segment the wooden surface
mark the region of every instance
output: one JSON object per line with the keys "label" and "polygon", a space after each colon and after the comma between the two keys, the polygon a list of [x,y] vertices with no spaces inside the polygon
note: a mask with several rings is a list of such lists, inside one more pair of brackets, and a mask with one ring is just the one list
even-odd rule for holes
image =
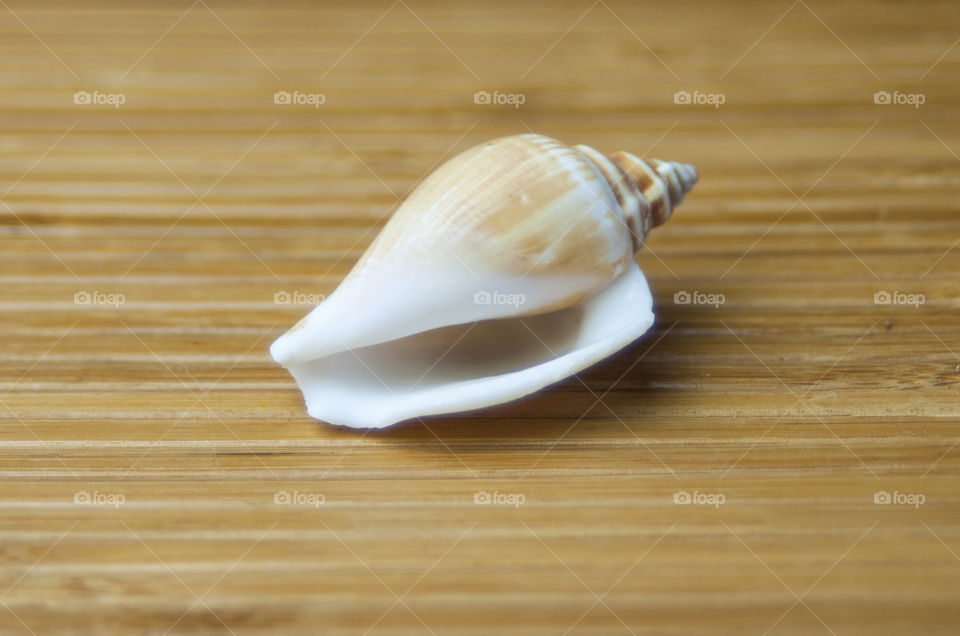
{"label": "wooden surface", "polygon": [[[0,633],[554,634],[956,633],[960,628],[959,274],[960,8],[954,3],[775,2],[763,3],[490,2],[451,4],[413,0],[341,3],[172,2],[75,4],[13,1],[0,7],[0,246],[0,480]],[[438,162],[485,139],[529,130],[597,148],[694,163],[702,180],[668,225],[657,229],[639,259],[655,293],[658,323],[642,340],[595,367],[515,404],[366,433],[311,421],[291,377],[269,360],[267,345],[310,308],[273,303],[276,292],[330,293],[402,198]],[[520,108],[473,104],[479,90],[524,94]],[[273,104],[275,90],[325,95],[320,107]],[[124,95],[120,107],[73,104],[75,90]],[[674,104],[676,91],[723,94],[722,106]],[[873,103],[876,90],[924,95],[922,106]],[[73,303],[82,291],[124,295],[121,306]],[[924,294],[924,304],[874,304],[874,293]],[[520,505],[476,505],[477,491],[522,496]],[[720,307],[673,302],[683,292],[724,295]],[[682,490],[723,504],[674,504]],[[917,503],[875,505],[880,490]],[[84,491],[105,505],[75,503]],[[275,504],[285,490],[302,503]]]}

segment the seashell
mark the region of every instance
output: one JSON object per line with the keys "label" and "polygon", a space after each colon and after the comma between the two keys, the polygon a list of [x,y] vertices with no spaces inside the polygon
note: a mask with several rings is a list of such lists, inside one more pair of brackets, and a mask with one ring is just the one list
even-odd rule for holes
{"label": "seashell", "polygon": [[336,290],[270,347],[273,358],[290,371],[302,391],[310,416],[338,425],[379,428],[420,416],[476,409],[516,399],[569,376],[623,348],[643,334],[653,323],[652,296],[634,257],[652,228],[665,222],[697,180],[696,169],[684,164],[641,159],[622,151],[606,156],[587,146],[570,147],[548,137],[530,134],[496,139],[468,150],[439,167],[411,193]]}

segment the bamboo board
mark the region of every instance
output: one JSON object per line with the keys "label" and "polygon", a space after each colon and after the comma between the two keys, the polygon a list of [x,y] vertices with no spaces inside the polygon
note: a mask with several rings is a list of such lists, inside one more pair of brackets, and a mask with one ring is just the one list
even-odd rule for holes
{"label": "bamboo board", "polygon": [[[623,2],[279,2],[64,3],[12,1],[0,8],[0,352],[0,633],[471,634],[957,633],[960,574],[960,400],[958,102],[960,8],[954,3],[795,2],[634,4]],[[603,363],[515,404],[364,433],[308,419],[293,380],[270,360],[266,346],[310,308],[275,302],[275,294],[329,294],[405,195],[441,161],[483,140],[528,130],[595,147],[696,164],[702,181],[638,258],[656,295],[657,323],[647,336]],[[681,302],[693,293],[722,295],[722,305]],[[523,104],[474,103],[481,90]],[[500,503],[475,504],[480,492],[496,494]],[[282,90],[302,104],[273,103]]]}

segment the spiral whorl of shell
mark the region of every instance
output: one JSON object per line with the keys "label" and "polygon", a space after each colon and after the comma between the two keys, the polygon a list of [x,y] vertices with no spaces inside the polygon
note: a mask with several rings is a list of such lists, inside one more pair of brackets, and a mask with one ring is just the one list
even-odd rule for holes
{"label": "spiral whorl of shell", "polygon": [[573,147],[595,164],[607,181],[623,210],[625,222],[631,233],[635,252],[641,248],[652,227],[662,225],[670,218],[673,208],[680,204],[687,193],[691,191],[698,178],[697,170],[691,165],[654,159],[643,160],[628,152],[620,151],[607,156],[587,146],[579,145]]}

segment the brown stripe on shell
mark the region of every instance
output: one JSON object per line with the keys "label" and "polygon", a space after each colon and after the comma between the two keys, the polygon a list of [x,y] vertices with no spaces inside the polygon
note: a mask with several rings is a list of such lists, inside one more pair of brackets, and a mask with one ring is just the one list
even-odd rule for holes
{"label": "brown stripe on shell", "polygon": [[623,219],[630,233],[633,244],[634,252],[640,251],[651,228],[651,215],[650,206],[636,182],[618,165],[609,158],[591,147],[582,145],[577,145],[573,147],[582,154],[597,167],[608,183],[608,187],[615,195],[623,213]]}

